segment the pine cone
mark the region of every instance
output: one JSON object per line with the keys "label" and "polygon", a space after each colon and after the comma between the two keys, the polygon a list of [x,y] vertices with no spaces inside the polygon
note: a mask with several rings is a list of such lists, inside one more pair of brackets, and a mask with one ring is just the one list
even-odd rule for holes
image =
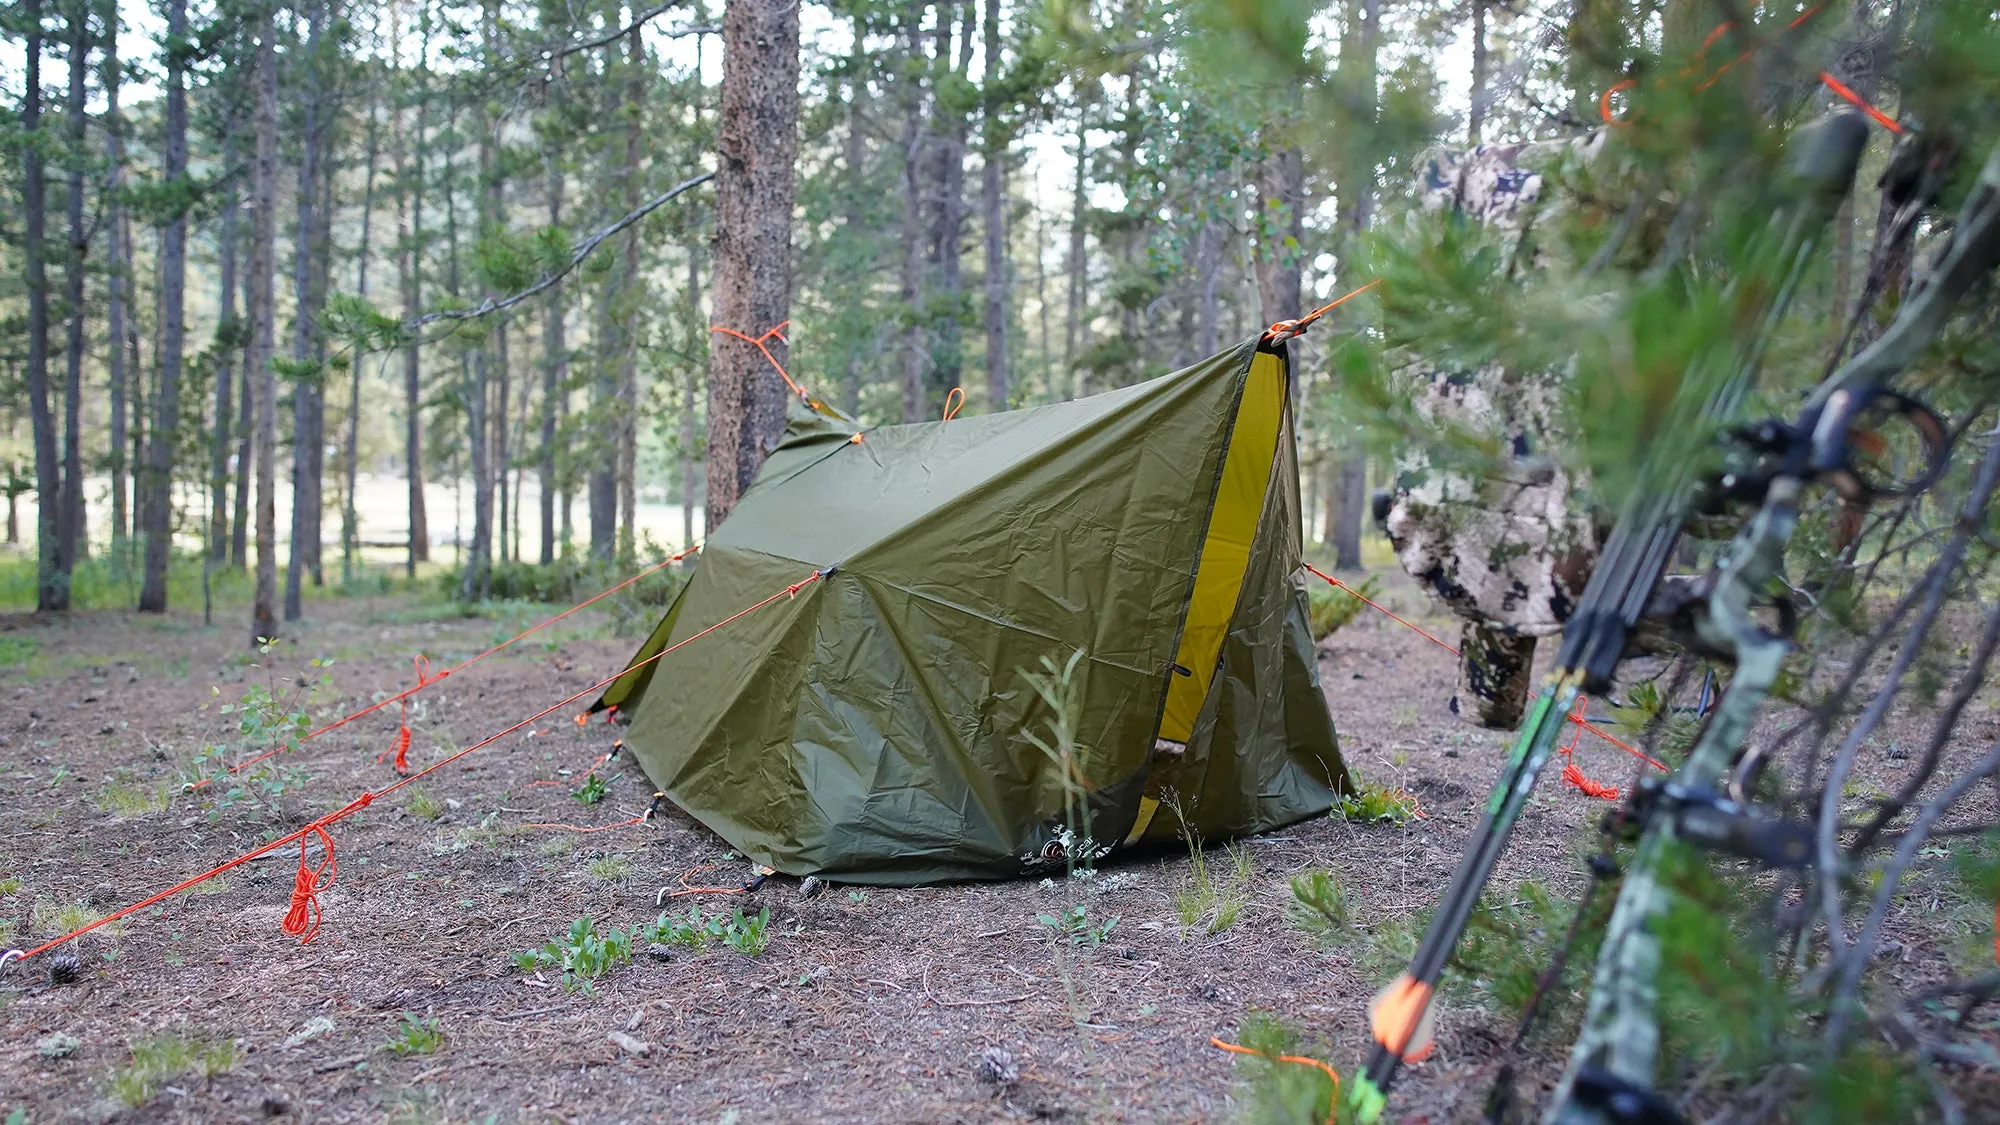
{"label": "pine cone", "polygon": [[73,983],[80,978],[82,970],[81,960],[74,952],[64,951],[54,954],[51,958],[49,965],[50,980],[53,985],[63,985]]}

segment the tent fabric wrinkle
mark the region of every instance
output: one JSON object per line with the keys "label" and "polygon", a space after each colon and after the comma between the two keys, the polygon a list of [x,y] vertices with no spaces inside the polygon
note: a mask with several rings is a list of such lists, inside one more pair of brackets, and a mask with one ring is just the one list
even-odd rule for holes
{"label": "tent fabric wrinkle", "polygon": [[[618,707],[628,748],[661,792],[752,861],[792,875],[891,885],[1013,877],[1062,867],[1064,844],[1169,844],[1184,827],[1214,839],[1262,831],[1324,813],[1351,783],[1319,682],[1300,568],[1300,509],[1287,354],[1254,338],[1184,370],[1082,400],[952,420],[866,429],[829,408],[792,403],[788,429],[634,659],[593,708]],[[1030,679],[1080,653],[1071,675],[1075,756],[1091,823],[1066,824],[1065,773],[1029,736],[1050,739],[1055,719]],[[810,569],[837,568],[793,598],[692,650],[641,662]]]}

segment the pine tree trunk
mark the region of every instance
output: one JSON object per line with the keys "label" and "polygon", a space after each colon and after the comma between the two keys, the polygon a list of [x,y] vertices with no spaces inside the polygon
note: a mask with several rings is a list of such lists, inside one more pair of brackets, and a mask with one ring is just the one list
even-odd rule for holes
{"label": "pine tree trunk", "polygon": [[1489,81],[1489,54],[1487,38],[1487,0],[1472,0],[1472,66],[1467,125],[1467,140],[1469,145],[1475,146],[1481,143],[1490,100]]}
{"label": "pine tree trunk", "polygon": [[[692,549],[694,542],[694,519],[693,510],[696,497],[696,477],[699,467],[695,456],[697,436],[695,411],[698,378],[691,369],[682,378],[680,424],[679,428],[681,503],[683,511],[683,550]],[[687,277],[686,300],[697,318],[701,309],[701,279],[699,245],[691,239],[686,248],[687,260]]]}
{"label": "pine tree trunk", "polygon": [[[791,293],[791,227],[796,163],[800,32],[798,6],[731,3],[723,9],[724,66],[717,140],[716,227],[712,290],[715,322],[755,334],[790,318]],[[756,348],[717,332],[711,335],[709,387],[707,532],[712,535],[727,516],[784,430],[786,391]],[[780,365],[787,361],[788,347],[778,340],[770,346]]]}
{"label": "pine tree trunk", "polygon": [[[558,553],[556,506],[558,487],[557,428],[568,377],[568,350],[565,321],[565,288],[560,282],[550,288],[545,304],[543,385],[539,469],[540,562],[545,565],[554,563]],[[558,156],[548,156],[546,179],[549,227],[553,229],[560,227],[565,183]]]}
{"label": "pine tree trunk", "polygon": [[1076,391],[1079,396],[1091,393],[1090,379],[1079,363],[1083,352],[1089,345],[1089,325],[1086,313],[1088,298],[1088,246],[1087,241],[1089,165],[1088,130],[1088,104],[1080,99],[1077,112],[1076,150],[1072,194],[1071,222],[1069,226],[1068,283],[1064,363],[1077,376]]}
{"label": "pine tree trunk", "polygon": [[45,613],[69,609],[68,574],[60,569],[59,543],[60,509],[62,504],[55,424],[50,402],[48,379],[49,317],[46,265],[46,182],[41,150],[41,95],[42,13],[40,0],[23,0],[25,34],[25,77],[21,127],[23,138],[23,252],[28,311],[25,378],[29,395],[37,495],[37,610]]}
{"label": "pine tree trunk", "polygon": [[[624,276],[620,284],[623,323],[620,333],[620,365],[618,383],[617,475],[619,502],[619,558],[630,559],[636,556],[636,457],[638,398],[639,309],[644,305],[640,229],[636,224],[627,233],[624,257]],[[640,168],[647,67],[639,28],[635,25],[627,38],[626,132],[624,174],[624,203],[628,213],[640,205]],[[754,327],[753,334],[772,325]]]}
{"label": "pine tree trunk", "polygon": [[62,503],[58,533],[58,570],[66,580],[87,553],[81,423],[82,374],[86,343],[85,268],[89,234],[85,219],[86,84],[90,43],[88,7],[84,0],[71,0],[68,16],[69,28],[68,144],[65,152],[68,163],[66,286],[68,322],[65,393]]}
{"label": "pine tree trunk", "polygon": [[[416,124],[416,152],[412,177],[403,112],[398,108],[392,119],[393,159],[396,171],[396,210],[398,233],[398,269],[404,321],[413,323],[421,314],[421,264],[417,251],[423,235],[424,161],[428,101],[427,62],[430,30],[427,22],[421,44],[419,79],[424,85],[418,101]],[[420,342],[413,333],[404,348],[405,433],[408,539],[405,574],[414,577],[418,563],[429,560],[430,542],[424,492],[424,447]],[[400,72],[400,5],[391,4],[391,72]]]}
{"label": "pine tree trunk", "polygon": [[[1340,453],[1338,523],[1329,530],[1336,550],[1336,567],[1347,570],[1362,568],[1360,547],[1366,503],[1366,455],[1349,440]],[[1358,86],[1362,97],[1358,112],[1364,121],[1374,121],[1378,110],[1377,61],[1380,42],[1380,0],[1364,0],[1356,11],[1358,26],[1350,25],[1349,36],[1355,47],[1355,64],[1360,70]],[[1340,187],[1351,257],[1372,223],[1376,188],[1374,155],[1365,153],[1346,167]],[[1355,278],[1342,282],[1352,289]]]}
{"label": "pine tree trunk", "polygon": [[1259,190],[1261,198],[1260,241],[1257,268],[1260,297],[1260,319],[1266,324],[1297,318],[1303,313],[1301,247],[1304,238],[1303,215],[1306,203],[1302,157],[1298,148],[1287,145],[1269,153],[1259,166]]}
{"label": "pine tree trunk", "polygon": [[106,109],[101,122],[106,135],[107,173],[105,187],[110,218],[105,283],[107,330],[107,365],[109,380],[109,457],[112,557],[121,569],[130,564],[128,535],[132,528],[132,515],[128,500],[127,425],[126,374],[124,344],[127,312],[126,288],[129,265],[119,233],[123,227],[123,125],[119,105],[121,74],[117,47],[118,14],[115,0],[99,8],[105,39],[101,70]]}
{"label": "pine tree trunk", "polygon": [[[187,218],[185,210],[177,210],[163,232],[161,263],[161,343],[153,405],[154,413],[144,492],[145,575],[138,607],[141,612],[166,612],[172,529],[171,480],[178,430],[180,384],[183,364]],[[177,50],[168,50],[166,66],[164,180],[169,187],[179,185],[187,175],[187,99],[185,87],[185,56]],[[182,43],[189,32],[185,0],[169,0],[167,11],[167,43]]]}
{"label": "pine tree trunk", "polygon": [[902,174],[903,206],[902,226],[901,301],[908,319],[902,349],[903,420],[907,423],[923,420],[924,375],[931,350],[926,322],[927,288],[924,267],[924,168],[932,142],[924,125],[922,84],[913,64],[923,56],[918,39],[917,14],[910,14],[905,32],[908,60],[901,83],[905,115],[902,136],[904,158]]}
{"label": "pine tree trunk", "polygon": [[255,458],[253,445],[254,417],[253,405],[257,396],[256,385],[262,374],[255,366],[256,350],[254,319],[251,314],[256,281],[254,265],[255,213],[254,163],[252,183],[252,266],[242,271],[242,302],[244,321],[241,372],[236,427],[236,472],[230,544],[230,565],[239,572],[247,568],[250,514],[254,488]]}
{"label": "pine tree trunk", "polygon": [[[364,357],[358,350],[352,357],[345,455],[345,482],[342,518],[343,583],[351,586],[355,579],[359,540],[356,493],[358,485],[358,440],[361,410],[361,389]],[[357,295],[364,300],[368,297],[374,191],[379,155],[378,105],[371,99],[366,137],[366,167],[356,277]]]}
{"label": "pine tree trunk", "polygon": [[323,442],[320,437],[323,372],[314,365],[317,325],[312,276],[316,231],[315,206],[319,185],[321,86],[324,69],[319,58],[324,10],[319,3],[310,3],[306,12],[308,34],[305,46],[302,105],[303,122],[295,199],[296,207],[293,271],[294,302],[292,356],[296,372],[292,375],[293,439],[290,551],[285,582],[283,612],[285,621],[297,621],[302,613],[302,585],[306,570],[312,566],[321,531]]}
{"label": "pine tree trunk", "polygon": [[989,410],[1006,410],[1010,397],[1009,316],[1007,253],[1008,241],[1005,186],[1010,138],[1001,114],[998,89],[1003,75],[999,29],[999,0],[986,0],[984,22],[985,84],[987,88],[983,124],[982,206],[985,248],[985,310],[986,360]]}
{"label": "pine tree trunk", "polygon": [[[936,283],[933,307],[927,308],[924,319],[929,323],[931,357],[920,410],[924,417],[937,417],[950,390],[962,386],[962,348],[959,313],[963,298],[961,246],[965,217],[964,166],[967,143],[967,117],[944,98],[932,97],[931,197],[928,257]],[[937,5],[934,35],[936,73],[947,72],[963,83],[969,64],[969,43],[975,0],[945,0]],[[962,2],[967,25],[957,63],[953,62],[954,18]]]}
{"label": "pine tree trunk", "polygon": [[238,187],[233,173],[237,152],[233,121],[225,125],[221,165],[232,172],[224,187],[218,243],[219,284],[218,289],[217,363],[210,461],[209,559],[219,565],[229,559],[229,527],[228,510],[229,456],[234,428],[234,370],[231,345],[236,333],[236,248],[239,214]]}
{"label": "pine tree trunk", "polygon": [[252,330],[252,349],[246,372],[255,391],[254,448],[256,484],[255,519],[256,556],[251,644],[255,647],[278,633],[276,517],[275,507],[277,439],[275,349],[275,266],[277,151],[278,138],[276,29],[272,11],[267,8],[258,17],[258,35],[256,151],[252,194],[254,211],[249,312]]}

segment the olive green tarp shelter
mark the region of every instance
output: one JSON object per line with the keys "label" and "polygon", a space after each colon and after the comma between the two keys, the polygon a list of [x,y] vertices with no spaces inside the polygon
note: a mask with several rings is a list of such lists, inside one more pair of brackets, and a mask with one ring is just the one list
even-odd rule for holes
{"label": "olive green tarp shelter", "polygon": [[[662,792],[754,862],[788,873],[884,885],[1012,876],[1063,863],[1063,848],[1082,848],[1083,825],[1063,825],[1063,776],[1028,735],[1048,736],[1052,715],[1026,677],[1081,652],[1073,673],[1079,771],[1086,780],[1094,849],[1173,841],[1181,831],[1174,804],[1203,839],[1257,833],[1325,812],[1350,784],[1319,683],[1300,566],[1301,526],[1286,354],[1254,340],[1172,375],[1071,402],[946,421],[865,429],[819,403],[794,404],[788,430],[728,519],[705,544],[697,570],[628,668],[597,703],[630,723],[624,742]],[[818,572],[825,577],[650,663],[647,659]]]}

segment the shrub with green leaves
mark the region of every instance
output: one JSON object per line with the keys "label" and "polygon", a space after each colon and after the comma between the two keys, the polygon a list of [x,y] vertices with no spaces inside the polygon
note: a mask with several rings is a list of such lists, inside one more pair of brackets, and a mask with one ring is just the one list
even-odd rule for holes
{"label": "shrub with green leaves", "polygon": [[663,913],[643,930],[643,937],[650,943],[700,950],[718,942],[747,956],[756,956],[767,948],[771,940],[769,929],[770,912],[767,905],[754,916],[746,917],[739,907],[728,917],[718,912],[703,918],[698,907],[691,907],[684,915]]}
{"label": "shrub with green leaves", "polygon": [[1402,824],[1417,818],[1421,812],[1416,796],[1403,789],[1364,785],[1358,793],[1342,795],[1331,813],[1335,818],[1356,822]]}
{"label": "shrub with green leaves", "polygon": [[549,942],[539,948],[515,953],[512,960],[524,973],[546,969],[558,972],[564,990],[594,992],[593,982],[631,959],[632,934],[615,927],[600,933],[588,917],[577,919],[563,937]]}

